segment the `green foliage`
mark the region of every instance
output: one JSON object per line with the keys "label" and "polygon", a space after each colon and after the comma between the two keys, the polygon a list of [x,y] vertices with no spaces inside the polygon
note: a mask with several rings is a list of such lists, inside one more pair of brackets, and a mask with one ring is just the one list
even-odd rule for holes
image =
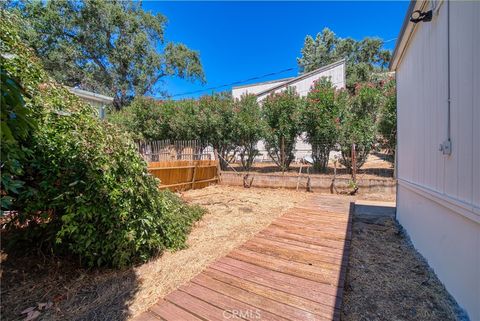
{"label": "green foliage", "polygon": [[235,113],[235,140],[242,164],[244,170],[249,171],[253,163],[255,157],[258,155],[257,144],[265,135],[266,125],[262,117],[262,113],[256,97],[255,95],[248,94],[242,96],[239,100],[235,101],[234,111]]}
{"label": "green foliage", "polygon": [[383,92],[384,102],[382,107],[380,111],[379,132],[381,136],[380,140],[382,147],[386,149],[392,156],[395,154],[396,144],[397,121],[396,100],[396,84],[394,79],[389,79],[383,87]]}
{"label": "green foliage", "polygon": [[382,49],[383,43],[383,39],[367,37],[360,41],[357,41],[351,38],[339,38],[330,29],[325,28],[314,38],[309,35],[305,38],[304,46],[301,50],[302,56],[296,60],[304,72],[308,72],[316,69],[344,58],[347,58],[347,87],[353,91],[355,84],[371,80],[372,72],[385,70],[391,58],[390,51]]}
{"label": "green foliage", "polygon": [[262,109],[264,119],[267,126],[265,136],[266,149],[273,160],[282,170],[288,170],[290,165],[294,158],[293,151],[295,147],[296,137],[301,133],[301,127],[300,118],[303,101],[293,88],[288,88],[286,91],[269,95],[263,102]]}
{"label": "green foliage", "polygon": [[23,98],[23,90],[20,86],[6,71],[3,67],[5,58],[1,56],[1,118],[0,129],[2,149],[1,150],[1,190],[3,191],[1,199],[1,211],[8,210],[11,206],[15,197],[19,194],[24,184],[24,181],[13,178],[23,173],[23,163],[29,151],[21,148],[22,142],[26,140],[36,125],[32,118],[30,109],[25,106],[25,102]]}
{"label": "green foliage", "polygon": [[230,95],[222,94],[216,94],[218,95],[204,96],[199,99],[199,106],[197,120],[197,127],[199,127],[198,138],[202,141],[207,142],[213,146],[218,152],[222,156],[221,161],[222,168],[225,169],[227,164],[224,160],[227,160],[229,154],[235,151],[235,115],[233,109],[233,101]]}
{"label": "green foliage", "polygon": [[375,143],[377,131],[377,115],[381,102],[381,91],[372,84],[369,83],[365,84],[358,84],[355,95],[351,96],[346,95],[340,98],[341,123],[338,142],[340,144],[342,155],[341,163],[348,168],[352,169],[351,157],[352,149],[352,145],[355,144],[356,158],[356,163],[357,169],[363,166],[367,158]]}
{"label": "green foliage", "polygon": [[82,1],[69,0],[47,1],[24,0],[16,3],[14,9],[23,15],[25,19],[21,29],[23,38],[42,60],[46,70],[60,83],[70,86],[79,86],[83,89],[115,96],[114,104],[119,109],[129,103],[132,97],[160,90],[159,85],[161,78],[174,75],[182,78],[204,81],[204,75],[198,52],[193,51],[181,43],[166,42],[164,36],[167,19],[162,14],[153,14],[142,9],[140,2],[130,1],[104,1],[100,0]]}
{"label": "green foliage", "polygon": [[[37,124],[31,131],[27,139],[18,142],[17,149],[30,151],[23,159],[22,170],[2,177],[2,193],[10,198],[12,194],[18,194],[9,208],[15,213],[8,227],[13,236],[8,239],[10,246],[21,240],[27,241],[29,246],[39,244],[46,246],[57,253],[69,253],[77,255],[87,266],[104,265],[119,267],[145,261],[166,247],[181,248],[191,224],[203,213],[200,209],[187,206],[169,192],[159,192],[157,179],[149,175],[145,163],[138,153],[130,137],[114,125],[99,120],[93,108],[72,94],[64,87],[51,82],[30,50],[26,48],[15,30],[22,23],[14,16],[3,11],[0,26],[2,57],[6,55],[12,59],[2,59],[2,67],[25,91],[25,102]],[[25,182],[19,190],[4,189],[5,180]]]}
{"label": "green foliage", "polygon": [[170,124],[173,105],[164,104],[163,100],[161,101],[146,97],[138,97],[128,106],[119,111],[113,111],[108,114],[108,121],[119,126],[130,133],[135,140],[157,140],[164,139],[171,136],[171,131],[172,129]]}
{"label": "green foliage", "polygon": [[[189,99],[177,101],[160,101],[142,97],[136,98],[131,105],[118,112],[111,113],[108,118],[110,122],[117,123],[132,134],[134,139],[157,140],[169,139],[174,140],[199,140],[203,148],[208,144],[212,145],[225,160],[235,149],[235,115],[233,109],[233,101],[230,95],[224,94],[204,95],[198,100]],[[222,164],[225,169],[226,164],[222,160]]]}
{"label": "green foliage", "polygon": [[337,96],[335,88],[329,80],[324,78],[314,83],[308,94],[305,106],[302,112],[302,126],[306,133],[306,140],[312,147],[312,156],[314,163],[314,168],[322,172],[326,172],[330,153],[337,141],[339,126],[339,110],[337,100]]}

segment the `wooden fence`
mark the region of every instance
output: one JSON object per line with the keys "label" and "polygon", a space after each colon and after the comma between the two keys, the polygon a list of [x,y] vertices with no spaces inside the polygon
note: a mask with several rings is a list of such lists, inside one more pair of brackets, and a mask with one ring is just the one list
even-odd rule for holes
{"label": "wooden fence", "polygon": [[149,172],[156,177],[160,179],[161,183],[159,187],[160,189],[167,188],[176,191],[180,190],[199,189],[210,185],[219,181],[218,173],[218,160],[176,160],[172,161],[149,162],[148,165]]}

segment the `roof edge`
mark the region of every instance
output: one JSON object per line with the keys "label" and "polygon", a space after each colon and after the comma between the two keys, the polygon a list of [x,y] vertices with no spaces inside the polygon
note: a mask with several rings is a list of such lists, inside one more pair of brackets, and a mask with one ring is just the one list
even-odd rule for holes
{"label": "roof edge", "polygon": [[68,90],[72,93],[82,98],[84,98],[96,101],[102,103],[112,103],[114,99],[115,98],[103,95],[88,91],[76,88],[69,87],[67,86]]}
{"label": "roof edge", "polygon": [[389,69],[394,72],[400,61],[405,48],[408,43],[411,36],[415,30],[416,24],[411,23],[410,20],[411,15],[414,10],[419,9],[425,6],[429,2],[427,1],[411,0],[405,15],[403,23],[398,36],[389,66]]}
{"label": "roof edge", "polygon": [[342,64],[345,64],[346,60],[345,58],[330,64],[326,65],[307,73],[303,74],[292,79],[291,80],[274,87],[271,88],[262,92],[256,94],[257,98],[263,96],[268,93],[289,85],[295,82],[303,79],[308,77],[322,72],[338,66]]}
{"label": "roof edge", "polygon": [[248,87],[252,86],[261,85],[278,82],[291,80],[292,79],[296,77],[286,77],[288,78],[284,78],[273,80],[263,82],[248,84],[243,85],[235,86],[232,87],[232,90],[235,89]]}

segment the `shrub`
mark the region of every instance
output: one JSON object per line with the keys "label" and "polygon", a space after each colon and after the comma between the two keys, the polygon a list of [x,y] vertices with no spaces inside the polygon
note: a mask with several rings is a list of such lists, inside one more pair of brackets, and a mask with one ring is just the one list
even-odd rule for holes
{"label": "shrub", "polygon": [[293,151],[295,147],[296,137],[301,133],[300,122],[300,113],[302,106],[302,100],[296,92],[294,88],[288,88],[285,92],[270,94],[263,102],[262,108],[263,116],[267,127],[265,137],[266,148],[273,161],[279,166],[282,171],[287,170],[294,158]]}
{"label": "shrub", "polygon": [[[74,253],[88,266],[103,265],[120,267],[144,261],[162,251],[165,247],[178,248],[182,247],[191,224],[202,215],[202,209],[187,206],[169,192],[160,192],[157,187],[160,182],[148,173],[145,163],[138,153],[130,137],[114,125],[99,120],[93,108],[79,99],[62,86],[51,81],[29,49],[22,44],[15,29],[19,25],[17,17],[3,11],[0,25],[1,49],[2,53],[1,66],[12,79],[16,79],[25,91],[25,105],[32,111],[31,116],[38,123],[27,139],[19,140],[18,149],[29,151],[23,159],[22,171],[2,177],[2,196],[10,196],[12,192],[3,188],[5,178],[24,182],[9,210],[17,213],[9,225],[10,244],[21,239],[33,244],[47,245],[57,253]],[[23,231],[15,230],[20,225]]]}
{"label": "shrub", "polygon": [[379,132],[381,135],[380,139],[382,147],[386,149],[389,154],[393,156],[395,155],[396,143],[397,120],[396,103],[396,83],[394,79],[389,79],[384,85],[382,89],[383,91],[384,102],[380,110]]}
{"label": "shrub", "polygon": [[341,148],[342,157],[340,161],[346,168],[352,169],[351,155],[352,149],[352,145],[355,144],[356,158],[356,168],[359,169],[365,162],[375,142],[377,130],[377,115],[380,104],[380,91],[374,85],[366,83],[357,85],[355,96],[348,97],[345,93],[339,100],[341,119],[341,123],[338,142]]}
{"label": "shrub", "polygon": [[323,77],[322,79],[314,83],[308,94],[305,106],[302,112],[302,125],[306,133],[306,141],[312,145],[312,156],[314,163],[314,168],[322,172],[326,172],[328,164],[329,156],[330,152],[337,141],[339,121],[339,113],[336,98],[336,91],[332,83]]}
{"label": "shrub", "polygon": [[253,163],[254,159],[258,154],[257,145],[260,139],[264,136],[265,130],[265,124],[261,116],[261,110],[255,95],[248,94],[242,96],[239,100],[235,101],[235,105],[234,109],[235,113],[235,139],[242,165],[244,170],[249,171]]}
{"label": "shrub", "polygon": [[230,95],[225,94],[203,95],[199,100],[199,105],[197,123],[200,130],[198,134],[200,140],[206,144],[207,142],[213,146],[218,152],[221,157],[220,162],[222,169],[226,169],[229,158],[235,151],[235,115],[233,109],[233,101]]}

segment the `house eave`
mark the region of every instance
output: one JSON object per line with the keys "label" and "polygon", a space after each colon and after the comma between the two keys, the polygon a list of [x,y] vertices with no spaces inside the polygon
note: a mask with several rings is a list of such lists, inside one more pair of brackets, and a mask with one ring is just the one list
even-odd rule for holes
{"label": "house eave", "polygon": [[414,33],[416,28],[416,24],[410,22],[410,18],[413,11],[418,10],[423,10],[427,5],[429,1],[423,1],[411,0],[404,19],[399,35],[396,42],[394,51],[389,66],[390,71],[395,71],[397,67],[400,63],[402,59],[404,52],[408,45],[410,40]]}
{"label": "house eave", "polygon": [[295,78],[296,77],[287,77],[289,78],[285,78],[273,80],[257,83],[247,84],[238,86],[234,86],[233,85],[232,90],[235,89],[246,88],[254,86],[269,84],[281,82],[285,82]]}
{"label": "house eave", "polygon": [[113,97],[111,97],[91,92],[83,90],[76,88],[68,87],[69,91],[78,96],[85,99],[103,104],[110,104],[114,101]]}
{"label": "house eave", "polygon": [[290,85],[303,79],[311,76],[325,71],[346,63],[346,59],[342,59],[340,60],[335,62],[328,65],[323,66],[317,69],[307,73],[301,75],[281,84],[259,93],[255,96],[258,98],[267,94],[271,92],[273,92],[284,87],[288,87]]}

